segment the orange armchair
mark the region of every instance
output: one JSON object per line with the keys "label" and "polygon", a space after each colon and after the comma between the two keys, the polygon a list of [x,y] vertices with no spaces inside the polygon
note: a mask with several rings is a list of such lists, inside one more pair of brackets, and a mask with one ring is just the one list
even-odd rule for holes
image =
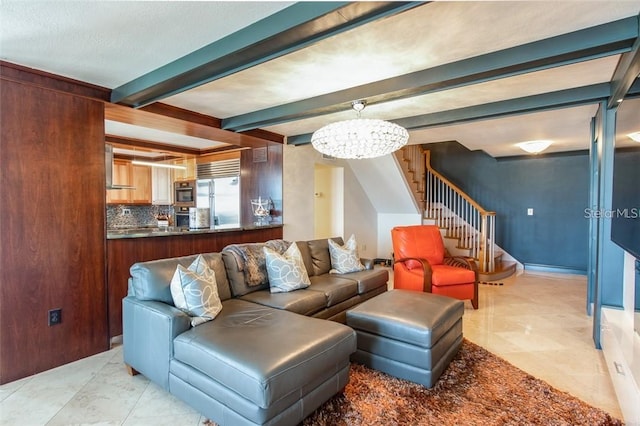
{"label": "orange armchair", "polygon": [[394,266],[394,288],[428,292],[447,296],[463,300],[470,299],[474,309],[478,309],[478,270],[475,261],[469,258],[457,256],[449,256],[444,246],[439,228],[434,225],[416,225],[410,226],[394,227],[391,232],[395,261]]}

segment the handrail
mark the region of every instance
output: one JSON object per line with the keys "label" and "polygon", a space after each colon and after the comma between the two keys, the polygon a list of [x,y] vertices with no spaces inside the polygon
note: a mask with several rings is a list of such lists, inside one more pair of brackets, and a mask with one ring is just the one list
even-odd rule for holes
{"label": "handrail", "polygon": [[426,169],[441,180],[448,186],[460,195],[476,209],[483,214],[490,215],[495,215],[496,212],[486,210],[457,186],[441,174],[432,168],[430,161],[431,156],[430,154],[430,150],[424,150],[423,153],[425,157],[425,163]]}
{"label": "handrail", "polygon": [[446,229],[446,235],[458,239],[458,246],[467,249],[471,256],[478,261],[479,271],[483,273],[493,272],[495,268],[495,220],[496,212],[486,210],[451,181],[431,167],[431,154],[429,150],[424,150],[418,145],[411,145],[403,148],[402,153],[404,162],[403,167],[412,187],[416,200],[421,206],[423,215],[433,219],[440,228]]}

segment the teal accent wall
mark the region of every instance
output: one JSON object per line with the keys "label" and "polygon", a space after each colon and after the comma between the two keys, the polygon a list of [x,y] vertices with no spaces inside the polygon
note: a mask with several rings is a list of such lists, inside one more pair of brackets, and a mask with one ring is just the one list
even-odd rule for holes
{"label": "teal accent wall", "polygon": [[[564,268],[587,273],[589,224],[585,211],[589,205],[589,156],[587,151],[583,151],[553,155],[523,156],[496,159],[481,151],[470,151],[456,141],[424,145],[425,149],[431,150],[431,163],[434,168],[460,187],[486,209],[496,211],[496,243],[522,263]],[[534,216],[527,216],[527,208],[534,208]]]}

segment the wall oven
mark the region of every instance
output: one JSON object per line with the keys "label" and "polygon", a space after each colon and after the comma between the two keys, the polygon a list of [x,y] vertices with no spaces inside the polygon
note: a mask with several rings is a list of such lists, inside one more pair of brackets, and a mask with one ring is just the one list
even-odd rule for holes
{"label": "wall oven", "polygon": [[196,180],[188,180],[186,181],[176,181],[174,184],[174,207],[196,207]]}
{"label": "wall oven", "polygon": [[175,207],[174,210],[175,218],[174,223],[176,227],[189,228],[190,224],[190,213],[189,211],[190,207]]}

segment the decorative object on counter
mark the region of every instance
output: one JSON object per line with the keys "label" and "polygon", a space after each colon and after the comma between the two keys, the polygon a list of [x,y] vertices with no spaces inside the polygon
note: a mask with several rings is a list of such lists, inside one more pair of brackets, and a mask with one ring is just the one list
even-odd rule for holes
{"label": "decorative object on counter", "polygon": [[311,143],[316,150],[332,157],[348,159],[361,159],[379,157],[392,153],[407,144],[409,137],[408,130],[394,123],[378,119],[361,119],[361,112],[367,103],[363,100],[352,101],[352,107],[357,113],[358,118],[331,123],[314,132],[311,139]]}
{"label": "decorative object on counter", "polygon": [[272,202],[270,198],[262,199],[259,195],[258,199],[252,199],[251,203],[253,214],[257,219],[254,223],[255,225],[260,226],[267,225],[270,221]]}
{"label": "decorative object on counter", "polygon": [[165,227],[169,226],[170,215],[167,213],[161,213],[157,215],[156,214],[156,218],[158,227]]}
{"label": "decorative object on counter", "polygon": [[189,207],[189,229],[205,229],[211,227],[210,216],[210,208],[203,208]]}

